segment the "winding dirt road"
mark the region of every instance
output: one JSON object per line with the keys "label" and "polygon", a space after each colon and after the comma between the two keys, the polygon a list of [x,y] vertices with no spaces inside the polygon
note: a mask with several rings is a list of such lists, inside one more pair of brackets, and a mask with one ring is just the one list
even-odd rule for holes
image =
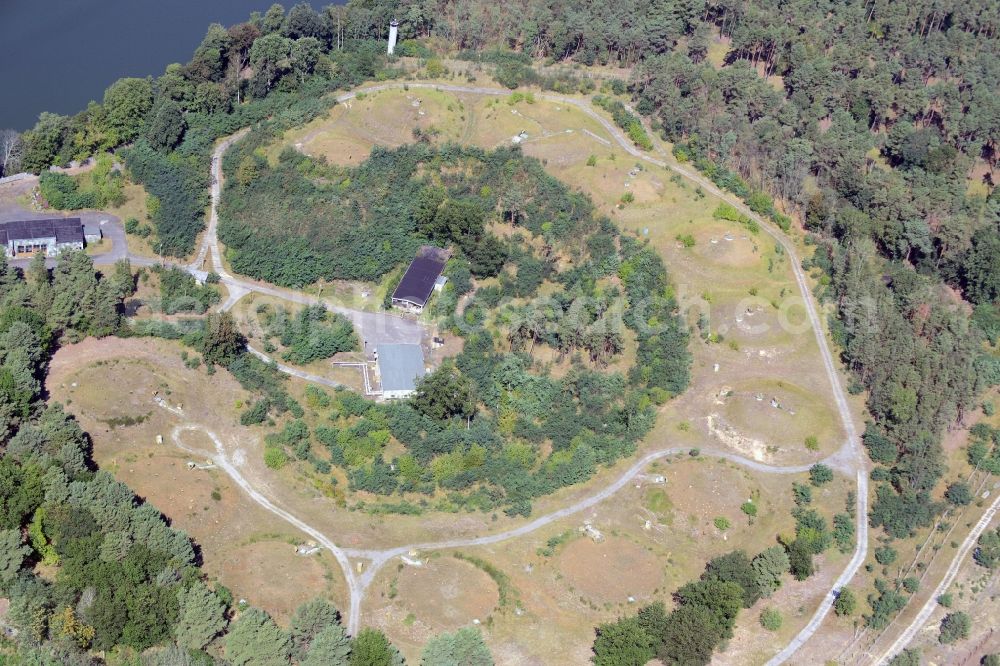
{"label": "winding dirt road", "polygon": [[[535,97],[573,106],[600,123],[622,149],[639,159],[673,171],[733,206],[758,223],[787,252],[808,317],[813,329],[847,439],[841,449],[827,461],[839,468],[855,471],[857,478],[856,531],[857,543],[853,556],[806,626],[768,664],[782,664],[811,637],[831,609],[837,591],[851,580],[867,556],[868,542],[867,506],[868,498],[868,477],[859,441],[833,357],[794,246],[789,239],[769,222],[749,210],[738,198],[721,190],[700,174],[686,167],[666,162],[637,149],[612,122],[595,111],[587,101],[542,92]],[[652,452],[637,461],[610,485],[579,501],[510,530],[486,536],[433,543],[406,544],[383,550],[357,550],[338,547],[333,541],[276,504],[253,487],[227,457],[223,444],[214,433],[205,430],[216,446],[216,463],[259,505],[310,535],[334,554],[344,571],[350,594],[347,628],[352,635],[358,631],[362,599],[377,572],[386,562],[413,549],[427,550],[487,545],[526,535],[555,521],[590,507],[612,496],[649,463],[686,449],[668,448]],[[213,271],[219,274],[231,295],[224,305],[231,306],[241,296],[251,291],[274,295],[301,303],[317,303],[319,299],[296,292],[283,290],[234,277],[225,270],[217,238],[218,208],[222,182],[222,157],[226,149],[243,134],[244,130],[219,144],[212,157],[213,180],[210,221],[194,263],[186,268],[190,273],[205,277],[204,261],[210,256]],[[351,310],[325,303],[332,309],[348,316],[368,341],[420,341],[424,327],[417,322],[392,315]],[[507,96],[510,90],[491,88],[410,82],[380,84],[338,96],[338,104],[353,99],[359,94],[404,87],[434,89],[455,93]],[[773,467],[723,451],[706,451],[707,455],[717,456],[762,472],[784,474],[804,472],[809,467]],[[363,574],[357,574],[351,566],[351,559],[368,561]],[[186,429],[201,429],[197,426],[180,426],[174,433],[174,442],[180,445],[180,434]],[[307,377],[291,368],[278,368],[311,381],[319,378]],[[141,265],[149,261],[135,257]]]}

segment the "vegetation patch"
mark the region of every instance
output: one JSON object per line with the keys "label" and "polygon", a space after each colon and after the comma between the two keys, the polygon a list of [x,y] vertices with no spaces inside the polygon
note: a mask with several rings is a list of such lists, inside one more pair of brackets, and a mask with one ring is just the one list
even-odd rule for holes
{"label": "vegetation patch", "polygon": [[126,415],[114,417],[107,419],[101,420],[101,422],[106,424],[109,428],[114,429],[121,427],[128,427],[142,424],[148,419],[152,412],[146,412],[148,413],[132,416],[134,415]]}
{"label": "vegetation patch", "polygon": [[344,315],[329,312],[323,305],[317,304],[304,307],[293,315],[281,308],[272,308],[266,305],[258,306],[257,311],[261,318],[265,333],[265,340],[277,339],[285,349],[282,353],[282,358],[295,364],[304,365],[316,360],[329,358],[340,352],[356,350],[359,346],[352,324]]}
{"label": "vegetation patch", "polygon": [[478,557],[458,552],[452,553],[452,557],[467,562],[484,572],[496,583],[499,595],[497,610],[501,612],[507,612],[513,608],[519,597],[519,593],[512,583],[508,575],[489,562]]}
{"label": "vegetation patch", "polygon": [[640,119],[628,110],[621,101],[602,95],[598,95],[593,98],[593,103],[611,114],[616,124],[625,131],[629,139],[637,146],[647,151],[653,148],[652,142],[645,130]]}

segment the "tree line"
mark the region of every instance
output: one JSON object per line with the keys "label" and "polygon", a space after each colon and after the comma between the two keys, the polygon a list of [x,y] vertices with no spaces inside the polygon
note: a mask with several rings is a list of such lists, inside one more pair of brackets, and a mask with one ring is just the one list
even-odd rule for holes
{"label": "tree line", "polygon": [[[870,520],[897,538],[929,524],[937,508],[930,496],[945,468],[939,442],[943,431],[961,422],[981,390],[1000,381],[1000,364],[994,351],[982,347],[984,332],[978,324],[995,318],[1000,257],[1000,212],[988,174],[996,159],[997,116],[994,97],[986,92],[998,81],[995,9],[878,2],[823,5],[823,9],[792,3],[779,10],[708,3],[705,16],[710,26],[732,39],[723,67],[716,68],[692,45],[644,60],[633,72],[632,88],[637,107],[675,147],[679,159],[690,159],[719,185],[742,196],[751,207],[785,227],[768,195],[777,196],[781,207],[802,219],[818,250],[805,266],[825,272],[820,295],[837,308],[832,332],[854,377],[852,392],[867,391],[872,418],[864,439],[874,461],[889,468],[877,489]],[[972,319],[941,287],[955,286],[980,314]],[[781,75],[784,88],[775,90],[763,76]],[[982,166],[987,167],[987,187],[977,193]]]}

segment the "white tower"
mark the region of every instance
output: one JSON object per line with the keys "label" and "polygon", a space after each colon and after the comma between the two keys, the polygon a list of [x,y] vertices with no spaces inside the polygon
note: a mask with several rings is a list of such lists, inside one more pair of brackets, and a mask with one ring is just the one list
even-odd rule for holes
{"label": "white tower", "polygon": [[392,20],[390,24],[387,54],[393,55],[397,40],[397,36],[399,23],[397,20]]}

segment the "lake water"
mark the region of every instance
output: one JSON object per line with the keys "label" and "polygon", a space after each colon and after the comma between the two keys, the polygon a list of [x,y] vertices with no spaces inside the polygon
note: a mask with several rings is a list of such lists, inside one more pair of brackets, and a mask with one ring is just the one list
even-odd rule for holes
{"label": "lake water", "polygon": [[[11,127],[20,130],[31,128],[41,110],[70,115],[84,108],[90,100],[101,100],[106,87],[122,76],[159,76],[167,64],[187,61],[212,22],[230,25],[246,20],[253,10],[264,12],[274,0],[0,0],[0,128]],[[329,0],[312,3],[314,7],[329,4]],[[294,2],[283,2],[287,10]]]}

